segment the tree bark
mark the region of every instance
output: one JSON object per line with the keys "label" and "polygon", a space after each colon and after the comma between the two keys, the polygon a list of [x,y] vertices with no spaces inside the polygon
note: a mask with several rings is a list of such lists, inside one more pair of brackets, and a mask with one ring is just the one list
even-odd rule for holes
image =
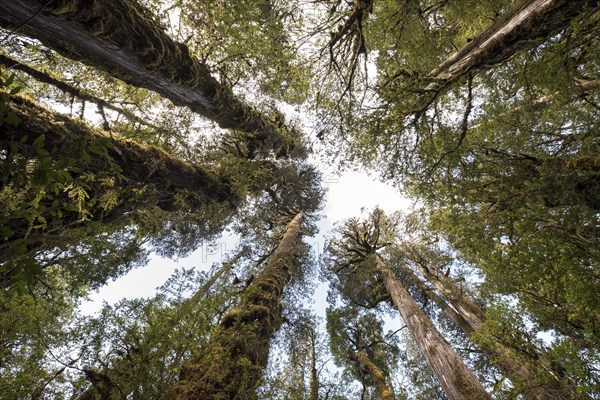
{"label": "tree bark", "polygon": [[479,382],[421,309],[417,305],[408,292],[395,275],[393,271],[377,253],[373,254],[377,270],[382,274],[384,285],[390,293],[393,303],[399,311],[410,332],[437,378],[450,400],[460,400],[469,399],[476,400],[491,399]]}
{"label": "tree bark", "polygon": [[[552,368],[552,363],[541,354],[536,354],[534,361],[530,355],[520,354],[494,337],[490,338],[480,345],[481,349],[503,374],[507,376],[524,396],[529,399],[535,400],[554,399],[558,400],[579,399],[591,399],[588,395],[578,394],[577,389],[566,379],[559,376]],[[422,290],[426,290],[425,294],[438,305],[447,316],[452,319],[465,334],[470,335],[479,331],[486,319],[485,312],[470,299],[464,293],[451,279],[432,267],[426,267],[422,261],[415,263],[426,280],[430,282],[441,293],[440,297],[434,290],[429,290],[410,268],[404,267],[405,271],[413,275]]]}
{"label": "tree bark", "polygon": [[[8,175],[0,179],[0,188],[17,180],[30,179],[29,172],[19,169],[15,162],[26,156],[36,160],[34,141],[44,135],[39,151],[45,151],[54,164],[64,165],[73,179],[78,179],[77,174],[84,175],[90,202],[86,217],[82,218],[81,210],[61,209],[61,215],[42,213],[45,222],[44,226],[32,227],[30,221],[11,215],[5,224],[11,231],[11,235],[0,239],[0,260],[7,260],[15,256],[10,249],[12,242],[26,240],[29,252],[44,247],[45,241],[65,230],[95,221],[109,222],[141,208],[154,206],[169,212],[181,210],[191,211],[213,204],[233,211],[239,196],[229,179],[224,176],[219,176],[200,166],[187,163],[153,146],[140,145],[130,141],[113,137],[67,117],[44,109],[28,99],[21,97],[12,97],[7,104],[8,112],[15,114],[21,120],[15,127],[5,123],[0,126],[0,145],[9,152],[3,163]],[[51,209],[54,200],[69,201],[68,195],[62,191],[53,194],[50,189],[39,204]],[[117,203],[108,209],[99,199],[111,189],[118,193]],[[107,146],[104,154],[90,150],[97,142]],[[98,176],[114,179],[114,186],[106,186]],[[12,152],[11,143],[19,143],[18,151]],[[81,160],[83,151],[90,157],[88,161]],[[81,172],[74,172],[77,167]]]}
{"label": "tree bark", "polygon": [[362,370],[366,371],[371,378],[375,385],[378,394],[381,400],[394,400],[394,397],[386,382],[382,371],[369,358],[366,353],[361,351],[357,354],[352,354],[351,358],[355,361],[358,362]]}
{"label": "tree bark", "polygon": [[173,41],[154,20],[147,10],[134,0],[17,0],[0,2],[0,26],[32,37],[67,57],[98,68],[127,83],[154,91],[178,105],[188,107],[195,112],[218,123],[222,128],[229,128],[245,132],[248,140],[257,148],[267,151],[273,149],[280,155],[285,155],[294,145],[289,129],[285,126],[281,114],[270,118],[260,113],[237,98],[230,88],[218,82],[210,73],[208,66],[191,56],[186,45]]}
{"label": "tree bark", "polygon": [[425,109],[452,84],[471,72],[485,70],[494,65],[502,63],[521,50],[549,37],[567,26],[569,22],[583,11],[586,5],[594,8],[598,6],[597,0],[525,0],[514,7],[482,33],[451,56],[430,72],[422,81],[429,82],[423,89],[424,93],[419,100],[421,111]]}
{"label": "tree bark", "polygon": [[309,393],[308,400],[319,400],[319,384],[318,373],[316,365],[317,360],[316,347],[316,332],[312,329],[310,336],[310,368],[309,389]]}
{"label": "tree bark", "polygon": [[432,266],[425,266],[425,260],[420,260],[414,263],[426,280],[430,282],[455,309],[468,325],[472,331],[478,330],[485,319],[485,312],[478,306],[448,277],[443,274]]}
{"label": "tree bark", "polygon": [[260,384],[263,371],[267,364],[271,339],[282,323],[282,307],[281,300],[283,292],[295,269],[294,260],[301,237],[303,214],[299,213],[290,222],[284,235],[278,246],[270,258],[264,270],[245,291],[239,305],[223,317],[220,324],[221,330],[217,332],[202,354],[183,368],[180,381],[177,386],[179,400],[196,399],[216,400],[231,399],[257,400],[256,390]]}

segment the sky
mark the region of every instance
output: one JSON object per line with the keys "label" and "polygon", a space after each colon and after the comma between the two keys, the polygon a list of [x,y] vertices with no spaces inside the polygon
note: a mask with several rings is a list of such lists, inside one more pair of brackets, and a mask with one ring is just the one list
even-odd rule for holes
{"label": "sky", "polygon": [[[336,171],[324,169],[323,173],[324,185],[327,190],[324,209],[321,213],[322,217],[318,224],[319,230],[315,237],[305,239],[312,247],[315,256],[320,256],[330,232],[336,224],[348,218],[361,216],[361,209],[371,210],[377,206],[388,212],[409,208],[410,201],[402,196],[390,185],[381,182],[375,177],[361,172],[349,171],[338,175]],[[124,276],[109,283],[97,291],[90,294],[88,300],[83,301],[80,307],[80,312],[85,315],[93,315],[101,309],[103,303],[114,304],[124,298],[128,299],[154,296],[157,287],[161,286],[178,268],[196,268],[202,270],[208,270],[214,262],[219,262],[227,258],[235,247],[239,237],[226,234],[216,248],[209,248],[205,245],[186,257],[176,260],[168,259],[152,254],[147,265],[133,270]],[[324,316],[326,292],[326,286],[320,285],[315,292],[314,301],[315,312],[320,316]]]}

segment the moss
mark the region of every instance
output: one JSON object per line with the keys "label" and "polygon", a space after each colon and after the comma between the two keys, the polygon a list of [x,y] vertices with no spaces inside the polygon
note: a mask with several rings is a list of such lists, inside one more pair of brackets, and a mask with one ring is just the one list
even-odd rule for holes
{"label": "moss", "polygon": [[[298,132],[287,126],[282,115],[276,111],[270,118],[236,98],[229,87],[221,84],[212,76],[208,67],[191,56],[186,45],[173,41],[145,7],[133,0],[55,0],[46,5],[43,10],[70,22],[71,26],[100,40],[100,43],[84,43],[68,42],[51,31],[37,31],[31,26],[27,28],[47,44],[68,57],[105,70],[125,82],[153,90],[170,99],[176,104],[189,106],[192,110],[216,122],[223,128],[231,128],[248,133],[247,139],[256,152],[274,152],[279,157],[287,157],[297,146]],[[106,43],[117,47],[125,53],[114,59],[108,59],[94,51],[98,47],[106,47]],[[144,70],[133,70],[120,64],[119,57],[129,57],[129,61],[141,61]],[[195,93],[201,94],[209,104],[198,101]],[[191,96],[181,96],[181,90],[187,91]],[[157,79],[149,79],[150,75]]]}
{"label": "moss", "polygon": [[[214,174],[199,166],[186,163],[153,146],[141,145],[127,140],[111,137],[82,123],[44,109],[31,100],[16,96],[9,101],[7,108],[22,120],[17,127],[0,126],[0,142],[8,148],[14,148],[19,159],[29,160],[29,164],[12,163],[4,166],[11,169],[10,180],[15,188],[33,194],[38,186],[45,194],[39,201],[40,209],[34,217],[45,222],[31,226],[32,216],[10,214],[8,229],[11,233],[9,242],[27,239],[27,252],[45,244],[37,238],[49,231],[57,232],[92,221],[114,221],[124,215],[132,216],[139,210],[158,206],[162,211],[169,212],[184,210],[188,212],[200,212],[213,205],[218,205],[222,214],[232,213],[239,198],[228,178]],[[75,188],[84,190],[79,197],[83,200],[75,208],[69,195]],[[39,174],[30,174],[31,165],[38,165]],[[110,207],[106,207],[106,200],[110,200]],[[44,138],[36,143],[35,138]],[[10,147],[10,142],[18,146]],[[65,173],[70,181],[65,181]],[[107,186],[108,179],[113,183]]]}
{"label": "moss", "polygon": [[297,250],[295,244],[300,239],[302,214],[298,214],[290,224],[281,242],[269,260],[262,274],[247,289],[238,307],[224,315],[221,321],[221,330],[215,334],[209,345],[199,357],[188,364],[184,369],[181,382],[177,386],[179,400],[200,398],[210,400],[230,399],[253,400],[257,399],[256,390],[260,384],[263,371],[267,364],[271,338],[281,324],[281,294],[290,277],[290,264],[294,258],[290,254]]}

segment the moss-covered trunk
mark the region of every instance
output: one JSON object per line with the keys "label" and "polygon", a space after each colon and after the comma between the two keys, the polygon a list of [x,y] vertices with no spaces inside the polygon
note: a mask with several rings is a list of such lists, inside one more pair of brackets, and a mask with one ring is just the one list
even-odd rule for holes
{"label": "moss-covered trunk", "polygon": [[374,384],[378,394],[381,400],[393,400],[394,397],[385,380],[383,373],[376,364],[373,363],[366,353],[361,351],[361,352],[351,355],[351,358],[359,364],[361,369],[365,371],[369,376],[372,380]]}
{"label": "moss-covered trunk", "polygon": [[238,306],[223,316],[220,329],[214,336],[204,352],[186,365],[181,374],[181,380],[177,386],[179,400],[197,399],[210,400],[257,400],[256,390],[260,385],[263,371],[267,364],[272,336],[282,323],[282,309],[281,300],[283,292],[294,271],[294,260],[301,237],[303,214],[299,213],[292,220],[278,246],[269,259],[263,272],[246,289]]}
{"label": "moss-covered trunk", "polygon": [[171,39],[143,6],[133,0],[21,0],[0,2],[0,26],[9,30],[18,29],[19,32],[40,40],[43,44],[70,58],[98,68],[127,83],[152,90],[178,105],[185,106],[225,127],[245,132],[255,148],[274,149],[280,154],[284,154],[293,145],[288,135],[283,133],[286,129],[280,116],[269,118],[238,99],[228,87],[221,84],[211,75],[207,66],[189,54],[187,46]]}
{"label": "moss-covered trunk", "polygon": [[[529,399],[535,400],[552,399],[560,400],[577,399],[589,399],[589,396],[578,394],[577,388],[570,382],[552,369],[552,363],[542,354],[533,355],[521,353],[505,344],[499,339],[491,335],[487,335],[479,344],[482,351],[498,369],[512,381],[517,391]],[[431,290],[428,290],[416,276],[415,278],[428,297],[436,303],[448,317],[452,319],[460,329],[468,335],[479,332],[486,319],[485,312],[466,295],[451,279],[432,267],[427,267],[418,263],[419,270],[425,278],[440,292],[441,296]],[[407,272],[414,274],[409,268],[404,268]]]}
{"label": "moss-covered trunk", "polygon": [[491,399],[479,382],[455,351],[451,347],[424,312],[419,307],[395,275],[393,271],[378,254],[373,254],[378,271],[382,274],[384,285],[391,295],[393,303],[399,311],[411,334],[450,400],[462,400],[466,399],[479,400],[486,400]]}
{"label": "moss-covered trunk", "polygon": [[[44,109],[32,101],[21,97],[14,97],[7,102],[7,111],[21,120],[16,125],[7,123],[0,125],[0,147],[2,154],[0,161],[4,175],[0,177],[0,194],[20,199],[20,204],[11,206],[9,202],[0,207],[2,232],[0,236],[0,262],[42,247],[45,243],[65,230],[94,221],[110,222],[123,217],[131,219],[136,211],[146,208],[157,208],[163,211],[178,211],[193,212],[209,206],[219,207],[226,216],[233,212],[239,197],[228,178],[214,174],[200,166],[187,163],[153,146],[142,145],[126,140],[113,137],[67,117]],[[12,243],[21,242],[18,254],[13,254]]]}

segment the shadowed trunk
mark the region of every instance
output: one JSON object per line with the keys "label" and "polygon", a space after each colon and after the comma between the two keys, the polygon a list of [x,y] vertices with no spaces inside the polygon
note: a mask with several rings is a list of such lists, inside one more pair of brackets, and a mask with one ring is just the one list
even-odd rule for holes
{"label": "shadowed trunk", "polygon": [[283,292],[295,269],[294,260],[301,237],[301,226],[304,214],[299,213],[292,219],[278,246],[271,256],[263,272],[246,289],[238,306],[224,315],[221,321],[221,330],[217,332],[202,354],[185,366],[181,374],[181,380],[177,386],[179,400],[194,399],[218,400],[227,399],[242,399],[246,400],[257,399],[256,390],[260,385],[263,371],[267,364],[271,339],[282,323],[282,307],[281,300]]}
{"label": "shadowed trunk", "polygon": [[[21,120],[15,127],[5,123],[0,126],[0,145],[5,153],[1,164],[6,175],[0,178],[0,189],[27,190],[27,180],[35,179],[43,181],[50,179],[45,174],[56,174],[58,170],[67,174],[52,178],[65,180],[55,191],[48,188],[43,198],[37,200],[43,224],[34,224],[24,216],[9,215],[3,226],[10,230],[10,234],[0,239],[0,260],[12,259],[11,243],[26,240],[27,252],[45,247],[47,241],[64,231],[94,221],[111,222],[145,207],[157,207],[164,211],[194,211],[210,205],[219,205],[223,211],[227,210],[234,211],[236,202],[240,200],[229,178],[217,175],[201,166],[189,164],[153,146],[142,145],[126,140],[113,137],[67,117],[44,109],[32,101],[21,97],[13,97],[7,104],[8,111]],[[66,188],[74,180],[80,180],[88,196],[85,200],[85,215],[75,207],[61,205],[72,201]],[[101,200],[109,195],[114,197],[110,205]],[[49,171],[37,170],[46,164]]]}
{"label": "shadowed trunk", "polygon": [[491,399],[479,382],[425,314],[414,301],[407,290],[400,282],[390,267],[378,254],[373,254],[377,270],[381,273],[385,287],[390,293],[393,302],[400,313],[411,334],[450,400],[462,400],[467,399],[478,400]]}
{"label": "shadowed trunk", "polygon": [[99,109],[107,108],[125,116],[129,120],[145,126],[154,127],[143,119],[138,117],[133,113],[123,108],[117,106],[103,99],[97,97],[81,89],[55,78],[49,74],[26,65],[21,62],[0,53],[0,64],[10,69],[23,72],[38,81],[55,87],[63,92],[71,95],[83,101],[88,101],[96,104]]}
{"label": "shadowed trunk", "polygon": [[319,400],[319,386],[318,373],[316,365],[317,358],[316,349],[316,335],[315,331],[312,331],[310,337],[310,368],[309,391],[309,395],[308,400]]}
{"label": "shadowed trunk", "polygon": [[287,130],[280,115],[269,118],[238,99],[229,87],[221,84],[211,75],[208,66],[190,55],[186,45],[173,41],[154,20],[147,10],[134,0],[19,0],[0,2],[0,26],[10,30],[14,30],[39,40],[45,45],[70,58],[98,68],[127,83],[154,91],[178,105],[188,107],[195,112],[216,122],[223,128],[232,128],[246,133],[246,138],[257,149],[268,150],[273,149],[280,155],[285,155],[294,145],[288,134],[281,134]]}

